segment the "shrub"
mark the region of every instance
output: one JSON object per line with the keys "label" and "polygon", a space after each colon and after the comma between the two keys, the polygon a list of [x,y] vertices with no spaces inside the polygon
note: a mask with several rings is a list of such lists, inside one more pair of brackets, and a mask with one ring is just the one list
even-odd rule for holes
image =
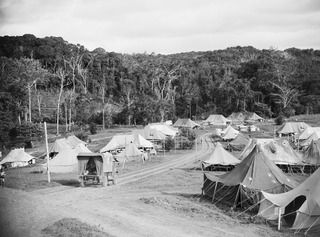
{"label": "shrub", "polygon": [[196,139],[196,135],[194,131],[194,130],[186,128],[181,128],[180,131],[180,135],[186,137],[191,141],[194,141]]}
{"label": "shrub", "polygon": [[169,151],[174,148],[175,144],[173,139],[171,137],[167,137],[165,140],[165,143],[163,145],[163,149]]}
{"label": "shrub", "polygon": [[88,134],[84,133],[86,132],[81,131],[77,133],[74,135],[80,139],[80,140],[84,141],[88,141]]}
{"label": "shrub", "polygon": [[275,120],[276,125],[282,125],[283,124],[285,120],[284,116],[280,114]]}
{"label": "shrub", "polygon": [[89,128],[91,134],[96,134],[97,132],[97,127],[95,123],[90,123]]}

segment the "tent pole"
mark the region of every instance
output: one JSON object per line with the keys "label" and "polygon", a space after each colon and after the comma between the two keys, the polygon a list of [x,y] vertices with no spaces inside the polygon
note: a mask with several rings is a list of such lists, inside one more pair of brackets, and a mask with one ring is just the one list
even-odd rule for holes
{"label": "tent pole", "polygon": [[212,204],[214,202],[215,194],[216,194],[216,190],[218,183],[219,182],[216,182],[213,195],[212,200]]}
{"label": "tent pole", "polygon": [[237,193],[236,192],[235,202],[234,200],[233,208],[237,207],[236,206],[237,201],[239,194],[240,187],[239,186]]}
{"label": "tent pole", "polygon": [[280,231],[281,225],[281,207],[279,207],[278,212],[278,231]]}
{"label": "tent pole", "polygon": [[51,181],[50,173],[49,164],[49,153],[48,142],[47,129],[47,125],[45,121],[44,123],[45,139],[46,148],[46,152],[47,166],[47,171],[48,183],[52,182]]}

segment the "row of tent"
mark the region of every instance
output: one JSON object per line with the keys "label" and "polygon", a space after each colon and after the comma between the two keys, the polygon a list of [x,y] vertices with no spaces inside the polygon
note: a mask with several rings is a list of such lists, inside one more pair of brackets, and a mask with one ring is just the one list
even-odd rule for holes
{"label": "row of tent", "polygon": [[[228,203],[236,207],[244,207],[253,208],[259,204],[259,215],[269,220],[277,220],[280,208],[280,212],[288,224],[294,229],[307,229],[307,231],[320,225],[320,168],[315,172],[301,184],[284,174],[267,155],[261,145],[256,144],[248,155],[240,162],[235,167],[232,171],[221,175],[215,175],[208,172],[204,172],[204,180],[202,190],[203,195],[209,197],[214,203],[223,202]],[[224,154],[225,159],[231,160],[235,163],[239,162],[228,155]],[[218,145],[216,150],[224,153],[222,146]]]}
{"label": "row of tent", "polygon": [[257,144],[260,146],[260,150],[274,163],[279,166],[283,165],[288,166],[303,166],[307,165],[316,166],[320,166],[320,140],[314,141],[311,143],[303,153],[301,153],[293,149],[288,140],[282,138],[274,139],[270,138],[266,139],[251,139],[247,137],[240,133],[236,139],[229,144],[229,146],[242,148],[245,144],[245,146],[240,154],[239,159],[234,156],[229,152],[218,142],[214,150],[211,154],[208,160],[203,162],[203,167],[206,168],[210,166],[233,166],[237,164],[251,153]]}
{"label": "row of tent", "polygon": [[237,113],[233,113],[227,118],[225,117],[221,114],[213,114],[209,115],[207,119],[205,120],[200,124],[199,124],[195,122],[190,119],[178,119],[173,125],[173,127],[182,128],[188,128],[192,129],[202,126],[200,125],[206,126],[211,125],[213,126],[224,127],[230,124],[241,124],[245,122],[253,123],[257,122],[261,122],[265,120],[260,116],[253,112],[235,112]]}

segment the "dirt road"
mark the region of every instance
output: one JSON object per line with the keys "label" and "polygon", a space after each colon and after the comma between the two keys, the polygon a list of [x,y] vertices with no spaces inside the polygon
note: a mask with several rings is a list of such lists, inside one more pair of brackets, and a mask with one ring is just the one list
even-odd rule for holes
{"label": "dirt road", "polygon": [[103,188],[91,187],[80,188],[72,187],[58,187],[30,192],[26,192],[6,188],[0,191],[0,236],[43,236],[41,230],[59,220],[66,217],[75,218],[86,223],[97,226],[105,232],[114,236],[253,236],[283,236],[264,226],[242,224],[237,220],[227,216],[213,205],[204,201],[200,201],[202,178],[201,172],[181,168],[189,166],[207,156],[213,145],[206,135],[202,140],[202,145],[199,144],[198,150],[187,155],[181,156],[159,165],[120,176],[118,180],[118,185]]}

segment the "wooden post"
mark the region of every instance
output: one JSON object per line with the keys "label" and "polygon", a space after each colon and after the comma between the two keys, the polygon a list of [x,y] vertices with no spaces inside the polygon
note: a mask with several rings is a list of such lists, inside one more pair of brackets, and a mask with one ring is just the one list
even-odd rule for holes
{"label": "wooden post", "polygon": [[46,122],[44,122],[45,137],[46,151],[47,165],[47,169],[48,183],[52,182],[51,181],[50,173],[49,164],[49,152],[48,143],[47,128]]}
{"label": "wooden post", "polygon": [[279,206],[278,213],[278,231],[280,231],[281,225],[281,209]]}

